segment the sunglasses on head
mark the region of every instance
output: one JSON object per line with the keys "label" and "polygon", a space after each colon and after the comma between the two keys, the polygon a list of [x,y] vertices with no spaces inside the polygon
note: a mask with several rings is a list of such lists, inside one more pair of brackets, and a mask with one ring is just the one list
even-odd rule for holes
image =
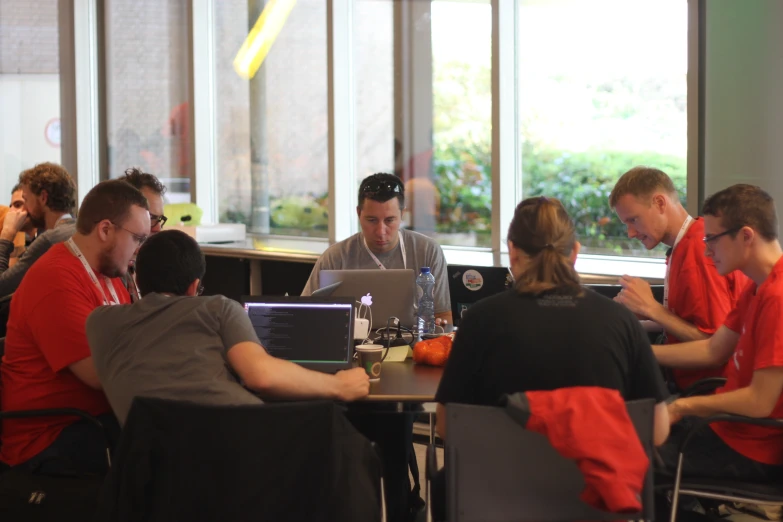
{"label": "sunglasses on head", "polygon": [[402,193],[403,191],[402,184],[398,181],[368,181],[361,189],[362,194],[374,194],[386,192],[387,193]]}

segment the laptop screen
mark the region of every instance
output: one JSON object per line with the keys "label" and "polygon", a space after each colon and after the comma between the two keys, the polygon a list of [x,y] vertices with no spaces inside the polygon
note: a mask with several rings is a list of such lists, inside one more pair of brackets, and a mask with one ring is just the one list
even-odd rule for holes
{"label": "laptop screen", "polygon": [[310,369],[329,372],[350,368],[352,363],[353,344],[354,300],[349,298],[278,297],[247,297],[243,299],[244,306],[259,339],[267,352],[276,357],[294,362]]}

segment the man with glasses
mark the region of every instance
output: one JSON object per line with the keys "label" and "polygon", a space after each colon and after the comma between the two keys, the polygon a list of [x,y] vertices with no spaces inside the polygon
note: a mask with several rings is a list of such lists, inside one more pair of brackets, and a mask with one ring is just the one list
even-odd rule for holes
{"label": "man with glasses", "polygon": [[[783,418],[783,258],[783,251],[778,239],[778,219],[773,199],[759,187],[741,184],[729,187],[709,197],[703,206],[706,253],[723,276],[739,269],[751,280],[725,322],[711,338],[672,346],[654,346],[654,352],[660,364],[681,368],[695,368],[726,365],[726,384],[712,395],[680,398],[669,405],[669,415],[674,424],[668,442],[659,449],[662,460],[671,471],[678,463],[679,446],[693,422],[693,417],[707,417],[719,414],[732,414],[758,418]],[[779,479],[783,471],[783,438],[778,428],[721,422],[700,427],[685,454],[683,471],[684,475],[762,482]]]}
{"label": "man with glasses", "polygon": [[[704,219],[691,217],[681,204],[671,179],[663,172],[657,169],[639,166],[630,170],[620,178],[610,194],[610,204],[627,228],[629,238],[638,240],[649,250],[662,243],[668,246],[663,305],[656,301],[647,282],[639,278],[624,276],[619,280],[624,289],[614,298],[640,317],[651,321],[665,332],[664,343],[669,345],[708,338],[716,332],[738,300],[740,294],[747,282],[747,278],[739,272],[718,273],[712,260],[704,256]],[[722,375],[723,368],[697,369],[676,368],[672,370],[674,383],[679,390],[684,390],[702,378]]]}
{"label": "man with glasses", "polygon": [[[146,199],[139,191],[124,181],[114,180],[99,183],[84,197],[77,220],[75,234],[65,242],[55,245],[33,265],[18,288],[11,303],[3,362],[0,369],[2,411],[60,408],[77,408],[99,417],[110,436],[117,435],[119,427],[101,388],[86,337],[85,324],[88,315],[98,306],[130,303],[129,296],[121,280],[135,251],[148,237],[150,225]],[[90,424],[73,417],[49,417],[32,419],[7,419],[2,422],[0,460],[9,466],[24,466],[44,472],[104,472],[106,464],[103,436]]]}
{"label": "man with glasses", "polygon": [[[71,214],[74,210],[76,202],[76,187],[73,179],[62,166],[52,163],[42,163],[21,173],[19,179],[19,185],[22,195],[22,204],[17,206],[18,198],[12,202],[12,207],[6,215],[0,234],[0,297],[13,293],[20,284],[24,276],[33,264],[54,245],[67,240],[74,234],[76,225]],[[13,266],[9,268],[9,260],[15,248],[14,241],[18,233],[26,228],[38,228],[39,234]]]}
{"label": "man with glasses", "polygon": [[217,406],[261,405],[261,398],[280,399],[329,399],[349,401],[365,397],[369,391],[369,378],[362,368],[355,368],[332,375],[308,370],[298,365],[269,355],[260,343],[248,315],[240,304],[223,296],[197,297],[203,289],[201,284],[206,268],[204,256],[195,240],[180,230],[168,230],[150,238],[139,250],[137,279],[144,297],[132,306],[98,308],[87,318],[86,329],[98,376],[117,418],[123,425],[134,397],[139,396],[188,401]]}
{"label": "man with glasses", "polygon": [[[150,216],[150,229],[149,234],[153,235],[161,231],[168,218],[164,215],[164,201],[163,197],[166,191],[166,187],[159,181],[157,177],[151,174],[143,172],[138,168],[133,167],[126,170],[124,176],[120,178],[138,189],[148,201]],[[124,278],[126,286],[131,296],[132,303],[141,298],[135,278],[135,265],[136,255],[135,253],[129,267],[127,276]]]}

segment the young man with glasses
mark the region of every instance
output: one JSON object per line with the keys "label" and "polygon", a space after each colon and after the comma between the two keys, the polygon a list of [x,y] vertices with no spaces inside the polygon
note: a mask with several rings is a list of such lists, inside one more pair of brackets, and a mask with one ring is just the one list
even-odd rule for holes
{"label": "young man with glasses", "polygon": [[120,423],[124,424],[134,397],[142,396],[220,406],[253,405],[261,404],[261,398],[280,399],[329,399],[349,401],[365,397],[369,391],[369,378],[362,368],[355,368],[332,375],[308,370],[298,365],[269,355],[260,343],[248,315],[240,304],[223,296],[197,297],[203,289],[201,284],[206,268],[204,257],[196,241],[179,230],[169,230],[151,237],[139,250],[137,279],[144,298],[130,306],[97,308],[87,319],[86,330],[98,377]]}
{"label": "young man with glasses", "polygon": [[[136,249],[146,240],[150,226],[147,201],[137,189],[120,180],[100,182],[84,198],[78,216],[75,234],[68,240],[52,247],[27,273],[12,300],[5,344],[5,353],[0,370],[2,411],[60,408],[77,408],[99,417],[111,436],[118,434],[119,427],[101,388],[86,337],[85,323],[88,316],[96,307],[129,303],[129,296],[121,280]],[[106,465],[104,440],[95,427],[75,417],[50,417],[31,419],[7,419],[2,422],[0,460],[9,466],[22,466],[47,472],[103,472]]]}
{"label": "young man with glasses", "polygon": [[[719,274],[711,260],[704,256],[704,219],[691,217],[681,204],[671,179],[661,170],[645,167],[635,167],[621,176],[610,195],[610,204],[627,228],[628,238],[637,239],[649,250],[662,243],[668,246],[666,272],[664,283],[664,300],[662,304],[655,300],[649,284],[640,278],[624,276],[619,280],[624,289],[614,298],[640,317],[651,321],[665,332],[665,343],[669,345],[708,338],[716,332],[737,301],[742,290],[747,283],[747,278],[738,272]],[[672,374],[677,389],[684,390],[702,378],[722,375],[723,368],[693,370],[674,367]]]}
{"label": "young man with glasses", "polygon": [[[778,219],[773,199],[759,187],[741,184],[729,187],[709,197],[703,206],[706,253],[723,276],[739,269],[751,280],[725,322],[711,338],[672,346],[655,346],[654,352],[660,364],[673,367],[692,368],[726,365],[726,384],[712,395],[680,398],[669,405],[669,415],[674,424],[669,440],[660,450],[661,459],[671,471],[677,466],[680,442],[693,424],[693,417],[707,417],[719,414],[732,414],[758,418],[783,418],[783,277],[783,251],[778,239]],[[783,438],[779,429],[739,423],[713,423],[699,428],[685,455],[683,471],[684,475],[762,482],[779,479],[783,472]]]}
{"label": "young man with glasses", "polygon": [[[160,182],[156,176],[142,171],[138,168],[133,167],[126,170],[124,175],[120,178],[138,189],[148,201],[150,216],[150,228],[149,235],[153,235],[161,231],[168,218],[164,214],[164,195],[166,191],[166,187]],[[124,279],[126,287],[130,294],[132,303],[140,299],[140,295],[135,277],[135,265],[136,255],[135,253],[128,269],[128,274]]]}
{"label": "young man with glasses", "polygon": [[[20,284],[24,276],[33,264],[54,245],[67,240],[75,233],[75,221],[71,214],[74,210],[76,202],[76,187],[73,179],[62,166],[52,163],[42,163],[21,173],[19,177],[19,184],[24,203],[20,206],[13,206],[6,215],[0,234],[0,297],[13,293]],[[13,266],[9,268],[9,260],[15,248],[14,243],[17,233],[31,227],[38,229],[39,234]]]}

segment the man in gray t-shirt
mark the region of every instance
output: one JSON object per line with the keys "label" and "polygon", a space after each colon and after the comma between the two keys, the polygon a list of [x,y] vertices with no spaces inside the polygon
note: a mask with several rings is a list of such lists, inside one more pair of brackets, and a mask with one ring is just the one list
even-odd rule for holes
{"label": "man in gray t-shirt", "polygon": [[198,297],[205,268],[204,258],[197,243],[181,231],[167,230],[149,238],[140,249],[137,259],[137,281],[143,298],[132,305],[98,307],[87,319],[86,332],[96,370],[104,391],[120,423],[124,424],[134,397],[139,396],[188,401],[211,405],[232,405],[259,404],[262,400],[256,396],[285,399],[304,399],[327,398],[349,401],[365,397],[369,392],[369,380],[363,369],[356,368],[331,375],[307,370],[296,364],[270,356],[261,345],[250,321],[241,305],[222,296]]}
{"label": "man in gray t-shirt", "polygon": [[321,270],[360,269],[384,268],[389,269],[412,269],[418,273],[421,267],[429,267],[435,279],[435,289],[434,294],[436,319],[452,322],[451,304],[447,274],[447,265],[440,245],[431,238],[416,232],[400,229],[402,211],[405,207],[404,186],[399,178],[390,174],[375,174],[364,179],[359,190],[357,212],[362,231],[339,243],[331,245],[317,261],[301,295],[310,295],[320,287],[319,275]]}

